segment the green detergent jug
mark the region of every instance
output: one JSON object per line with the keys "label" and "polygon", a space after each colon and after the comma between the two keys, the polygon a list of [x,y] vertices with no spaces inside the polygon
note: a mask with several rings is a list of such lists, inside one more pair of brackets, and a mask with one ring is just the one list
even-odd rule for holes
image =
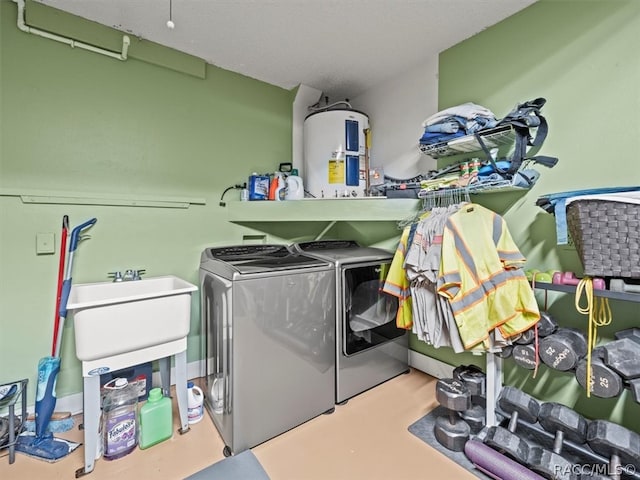
{"label": "green detergent jug", "polygon": [[144,449],[152,446],[170,438],[172,434],[173,421],[172,416],[172,403],[170,398],[163,396],[160,388],[152,388],[149,393],[147,402],[140,408],[139,429],[140,434],[139,443],[140,448]]}

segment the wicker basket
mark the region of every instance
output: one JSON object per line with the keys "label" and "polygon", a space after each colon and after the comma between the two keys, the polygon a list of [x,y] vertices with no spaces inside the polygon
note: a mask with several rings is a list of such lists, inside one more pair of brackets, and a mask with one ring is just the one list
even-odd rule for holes
{"label": "wicker basket", "polygon": [[640,204],[598,200],[585,200],[572,201],[567,208],[567,218],[568,228],[582,262],[585,275],[590,276],[624,278],[640,278]]}

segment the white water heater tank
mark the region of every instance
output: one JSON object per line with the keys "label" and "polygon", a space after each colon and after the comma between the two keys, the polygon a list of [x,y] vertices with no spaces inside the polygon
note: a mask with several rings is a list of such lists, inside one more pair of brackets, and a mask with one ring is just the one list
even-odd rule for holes
{"label": "white water heater tank", "polygon": [[366,180],[365,149],[365,130],[369,128],[369,120],[367,115],[357,111],[336,109],[312,113],[305,119],[303,132],[304,148],[304,178],[305,190],[316,198],[365,197]]}

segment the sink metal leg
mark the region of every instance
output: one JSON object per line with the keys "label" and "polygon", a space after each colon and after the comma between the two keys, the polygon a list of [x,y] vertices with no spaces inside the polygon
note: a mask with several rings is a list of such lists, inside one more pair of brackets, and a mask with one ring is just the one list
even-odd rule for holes
{"label": "sink metal leg", "polygon": [[160,359],[159,360],[159,369],[161,381],[161,387],[163,396],[170,396],[170,371],[171,363],[170,361],[171,357],[165,357]]}
{"label": "sink metal leg", "polygon": [[[181,429],[178,431],[183,434],[189,431],[188,416],[187,391],[187,362],[186,351],[182,351],[174,355],[175,385],[175,389],[180,420]],[[162,391],[164,396],[170,396],[170,377],[171,357],[159,358],[159,367],[161,379],[161,383]]]}
{"label": "sink metal leg", "polygon": [[85,463],[84,468],[78,469],[75,474],[77,478],[92,472],[94,468],[97,448],[100,414],[100,377],[97,375],[91,376],[83,377],[83,385],[84,417],[83,421],[84,427],[84,457]]}
{"label": "sink metal leg", "polygon": [[188,418],[187,382],[187,364],[186,351],[175,354],[176,393],[181,427],[180,434],[186,433],[189,429]]}

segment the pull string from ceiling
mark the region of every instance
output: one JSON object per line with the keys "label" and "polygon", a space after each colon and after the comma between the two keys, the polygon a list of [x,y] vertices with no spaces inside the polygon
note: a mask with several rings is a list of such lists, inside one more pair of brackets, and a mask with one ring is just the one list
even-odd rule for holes
{"label": "pull string from ceiling", "polygon": [[173,29],[175,28],[175,24],[172,19],[172,0],[169,0],[169,19],[166,23],[166,25],[169,29]]}

